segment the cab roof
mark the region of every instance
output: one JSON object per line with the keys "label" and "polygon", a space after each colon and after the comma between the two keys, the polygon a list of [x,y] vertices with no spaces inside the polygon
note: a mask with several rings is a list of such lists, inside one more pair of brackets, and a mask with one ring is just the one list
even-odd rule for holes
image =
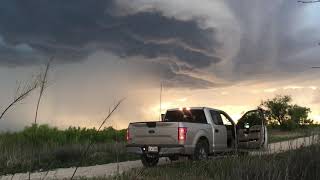
{"label": "cab roof", "polygon": [[218,111],[222,111],[221,110],[208,107],[181,107],[179,108],[174,108],[166,110],[168,111],[172,111],[181,110],[181,108],[190,108],[191,110],[194,109],[206,109]]}

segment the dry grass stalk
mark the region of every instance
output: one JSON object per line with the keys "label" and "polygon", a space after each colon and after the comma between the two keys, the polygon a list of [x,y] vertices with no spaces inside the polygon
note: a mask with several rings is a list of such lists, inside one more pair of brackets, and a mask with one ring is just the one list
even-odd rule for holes
{"label": "dry grass stalk", "polygon": [[[46,66],[45,71],[39,75],[39,81],[40,90],[38,99],[36,108],[35,115],[34,124],[37,125],[38,112],[40,104],[44,91],[46,87],[47,83],[48,72],[52,61],[53,61],[53,57],[47,62]],[[29,174],[29,180],[30,180],[30,174],[33,168],[33,164],[31,163]],[[34,154],[33,148],[34,150],[34,147],[33,146],[32,151],[32,158]],[[34,134],[36,134],[37,128],[37,126],[34,131],[35,131]],[[40,160],[40,155],[38,158],[39,162]],[[33,135],[32,139],[36,138]],[[40,154],[38,153],[37,153],[38,155]],[[33,162],[32,159],[31,161]]]}
{"label": "dry grass stalk", "polygon": [[39,84],[40,84],[40,93],[38,99],[36,108],[35,115],[34,123],[37,124],[37,120],[39,107],[44,90],[46,88],[47,80],[48,73],[51,63],[53,60],[53,58],[52,58],[47,62],[46,67],[44,73],[40,75],[40,78],[41,80]]}
{"label": "dry grass stalk", "polygon": [[[86,156],[90,149],[93,144],[93,142],[90,138],[88,145],[83,153],[80,161],[78,165],[75,169],[70,179],[72,180],[74,177],[80,165],[83,163],[84,157],[86,157]],[[111,111],[109,109],[109,112],[107,116],[103,121],[97,131],[98,132],[100,131],[103,126],[104,126],[107,121],[118,108],[120,105],[125,99],[121,99],[123,100],[118,101],[118,103],[113,107]]]}
{"label": "dry grass stalk", "polygon": [[15,96],[13,100],[2,112],[0,116],[0,121],[8,111],[8,110],[12,108],[17,104],[23,100],[29,95],[31,94],[31,92],[35,90],[39,85],[39,81],[36,77],[36,79],[32,80],[32,82],[28,83],[24,85],[23,86],[20,82],[16,90],[16,92]]}

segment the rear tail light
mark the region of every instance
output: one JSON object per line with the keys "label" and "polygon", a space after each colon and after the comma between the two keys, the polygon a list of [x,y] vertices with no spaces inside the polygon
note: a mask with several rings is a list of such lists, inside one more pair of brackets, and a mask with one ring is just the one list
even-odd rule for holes
{"label": "rear tail light", "polygon": [[178,141],[181,142],[185,142],[187,137],[187,128],[185,127],[179,127],[178,130]]}
{"label": "rear tail light", "polygon": [[126,132],[126,140],[129,141],[130,140],[130,136],[129,127]]}

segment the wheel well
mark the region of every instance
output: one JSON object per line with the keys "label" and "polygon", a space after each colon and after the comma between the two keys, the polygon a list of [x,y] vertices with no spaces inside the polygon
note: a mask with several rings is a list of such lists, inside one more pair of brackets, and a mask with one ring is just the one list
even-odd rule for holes
{"label": "wheel well", "polygon": [[207,143],[207,145],[209,145],[209,141],[208,140],[205,136],[201,136],[198,141],[198,142],[203,141]]}

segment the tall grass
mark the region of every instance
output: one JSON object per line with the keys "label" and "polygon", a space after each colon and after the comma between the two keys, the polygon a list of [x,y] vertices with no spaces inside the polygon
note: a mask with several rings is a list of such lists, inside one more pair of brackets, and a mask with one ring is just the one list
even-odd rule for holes
{"label": "tall grass", "polygon": [[216,159],[207,161],[197,162],[188,161],[179,163],[152,168],[136,169],[119,176],[107,178],[95,178],[98,179],[106,179],[111,180],[111,179],[134,180],[179,180],[177,179],[190,180],[195,179],[200,180],[204,179],[219,180],[293,180],[313,180],[320,179],[320,144],[309,147],[274,155],[254,156],[234,156],[221,159]]}
{"label": "tall grass", "polygon": [[[125,134],[126,130],[116,130],[111,127],[106,128],[100,131],[93,129],[71,127],[65,130],[61,130],[44,125],[34,125],[26,128],[20,132],[9,132],[0,134],[0,175],[17,173],[20,172],[27,172],[31,164],[33,163],[33,171],[46,170],[56,168],[77,166],[82,157],[83,151],[90,141],[94,143],[89,151],[83,162],[82,166],[101,164],[116,162],[116,155],[119,154],[119,161],[125,161],[135,159],[138,157],[126,154],[125,143]],[[37,154],[33,155],[31,147],[35,145],[37,149]]]}
{"label": "tall grass", "polygon": [[[30,165],[32,165],[33,171],[50,170],[57,168],[72,167],[78,166],[82,158],[83,160],[81,166],[85,166],[117,162],[117,157],[121,163],[121,161],[134,160],[139,158],[138,156],[127,154],[125,147],[126,130],[117,130],[111,127],[105,128],[100,131],[94,128],[92,129],[73,127],[63,130],[45,125],[36,125],[34,124],[19,132],[8,132],[0,134],[0,175],[11,174],[29,171]],[[91,140],[92,146],[85,157],[83,155],[84,150],[87,148]],[[33,142],[37,149],[37,153],[33,155],[32,150]],[[274,133],[269,133],[272,137]]]}

